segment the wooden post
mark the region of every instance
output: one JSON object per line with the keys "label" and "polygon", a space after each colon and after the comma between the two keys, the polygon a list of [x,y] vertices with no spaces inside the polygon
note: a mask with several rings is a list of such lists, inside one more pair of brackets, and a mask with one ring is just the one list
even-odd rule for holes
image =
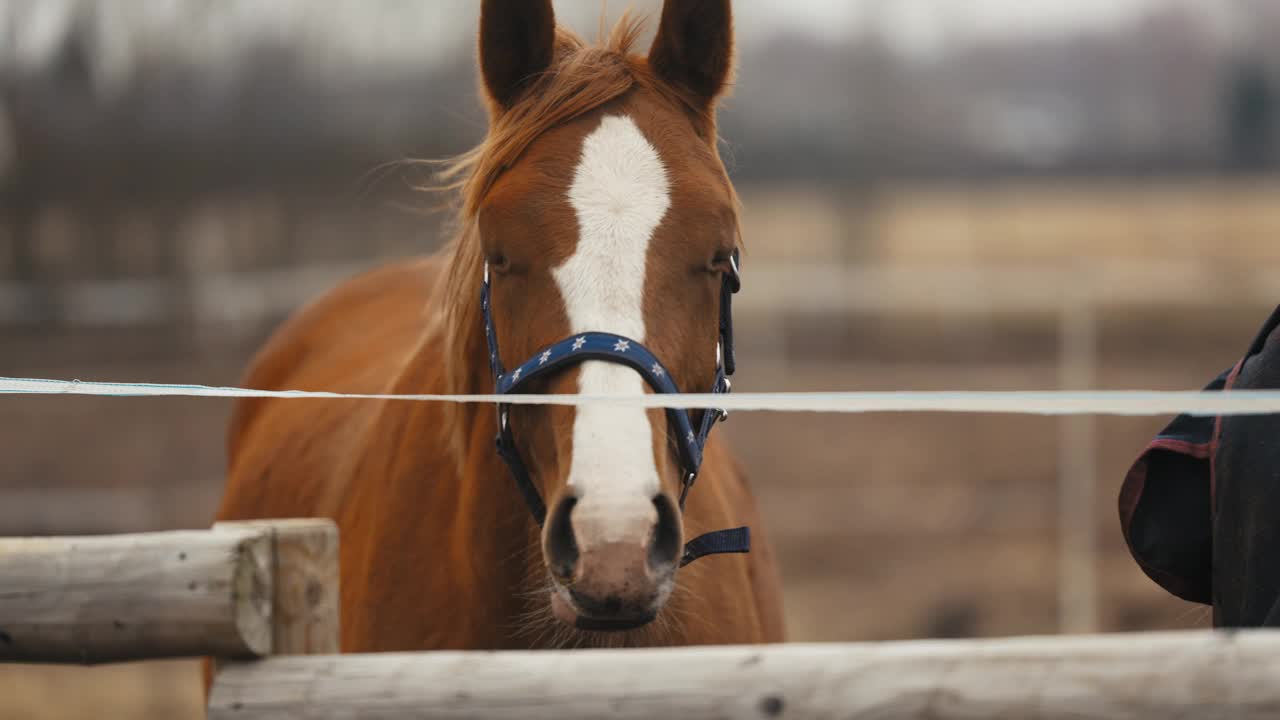
{"label": "wooden post", "polygon": [[273,609],[273,655],[333,654],[340,651],[340,620],[338,528],[331,520],[320,519],[218,523],[213,529],[228,532],[266,532],[272,547],[274,586]]}
{"label": "wooden post", "polygon": [[253,657],[271,652],[271,599],[273,592],[270,536],[263,530],[240,529],[223,532],[177,532],[95,537],[0,539],[0,662],[38,662],[95,663],[217,654],[229,657]]}
{"label": "wooden post", "polygon": [[[1096,554],[1096,525],[1095,500],[1097,483],[1096,472],[1096,419],[1089,415],[1073,415],[1059,419],[1058,526],[1059,560],[1058,564],[1059,632],[1073,634],[1096,632],[1098,628]],[[1088,298],[1075,298],[1067,301],[1061,311],[1059,383],[1062,390],[1096,390],[1097,343],[1095,313]]]}
{"label": "wooden post", "polygon": [[967,720],[981,718],[1164,720],[1174,717],[1202,720],[1264,720],[1280,716],[1280,633],[1262,631],[1230,634],[1205,632],[873,644],[541,652],[450,652],[269,658],[254,663],[229,663],[214,688],[209,707],[209,720],[381,718],[599,719],[828,718]]}

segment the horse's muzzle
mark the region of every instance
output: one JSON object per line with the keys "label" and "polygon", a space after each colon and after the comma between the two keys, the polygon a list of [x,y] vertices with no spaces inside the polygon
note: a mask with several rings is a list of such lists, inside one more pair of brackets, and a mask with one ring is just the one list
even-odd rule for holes
{"label": "horse's muzzle", "polygon": [[574,591],[558,588],[552,592],[551,604],[554,616],[562,622],[584,632],[615,633],[632,631],[645,627],[656,619],[657,613],[652,607],[653,603],[644,608],[628,607],[617,597],[606,598],[603,602]]}
{"label": "horse's muzzle", "polygon": [[656,620],[656,615],[649,616],[632,620],[623,621],[619,620],[602,620],[581,616],[577,618],[574,625],[577,629],[588,632],[625,632],[639,629]]}
{"label": "horse's muzzle", "polygon": [[605,632],[630,630],[652,622],[670,595],[682,549],[682,530],[677,505],[668,495],[628,497],[580,498],[566,493],[553,506],[544,531],[544,555],[548,571],[556,586],[552,600],[554,614],[560,621],[582,630]]}

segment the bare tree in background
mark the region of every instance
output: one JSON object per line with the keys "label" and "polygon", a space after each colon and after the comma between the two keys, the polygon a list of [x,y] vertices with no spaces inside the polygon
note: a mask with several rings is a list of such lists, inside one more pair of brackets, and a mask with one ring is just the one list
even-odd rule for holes
{"label": "bare tree in background", "polygon": [[11,153],[0,176],[0,204],[9,222],[10,266],[12,275],[22,282],[31,280],[35,273],[34,242],[32,236],[33,216],[29,185],[21,181],[32,145],[23,136],[21,116],[17,54],[18,38],[23,22],[23,4],[10,3],[0,7],[5,14],[0,30],[4,31],[3,42],[0,46],[0,108],[11,149]]}
{"label": "bare tree in background", "polygon": [[1238,172],[1257,172],[1271,169],[1274,161],[1274,144],[1277,122],[1275,88],[1266,63],[1257,56],[1238,61],[1229,71],[1226,83],[1224,106],[1227,160],[1229,169]]}

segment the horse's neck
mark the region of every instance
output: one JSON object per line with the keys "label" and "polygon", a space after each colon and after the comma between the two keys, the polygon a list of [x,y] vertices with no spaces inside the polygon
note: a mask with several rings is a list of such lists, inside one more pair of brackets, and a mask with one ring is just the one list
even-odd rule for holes
{"label": "horse's neck", "polygon": [[[426,582],[423,611],[437,607],[439,619],[457,615],[458,602],[467,602],[471,608],[464,620],[451,621],[429,631],[442,644],[465,640],[467,646],[510,645],[508,634],[517,616],[527,612],[524,599],[538,574],[536,529],[505,469],[492,448],[496,421],[490,408],[434,403],[388,402],[372,428],[368,453],[358,474],[351,512],[364,514],[363,520],[352,517],[352,522],[365,528],[375,544],[394,550],[374,553],[381,561],[398,565],[378,568],[373,584],[387,586],[379,594],[392,593],[414,583]],[[447,345],[429,332],[389,390],[396,394],[433,394],[458,391],[447,380],[441,349]],[[484,392],[478,386],[463,392]]]}

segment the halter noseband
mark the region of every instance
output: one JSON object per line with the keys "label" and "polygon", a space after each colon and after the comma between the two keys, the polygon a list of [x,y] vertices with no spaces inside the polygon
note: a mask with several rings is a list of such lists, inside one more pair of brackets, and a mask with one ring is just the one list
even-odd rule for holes
{"label": "halter noseband", "polygon": [[[592,360],[623,365],[635,370],[657,394],[680,394],[680,390],[664,364],[641,343],[621,335],[599,332],[589,332],[567,338],[547,347],[509,373],[505,371],[501,361],[492,310],[490,276],[486,262],[481,293],[481,301],[491,369],[495,379],[496,395],[516,395],[535,380],[571,366]],[[682,484],[679,502],[682,511],[690,490],[698,477],[705,445],[713,427],[729,415],[725,410],[704,410],[697,424],[686,409],[667,409],[667,418],[673,429],[682,471]],[[740,290],[739,254],[736,250],[731,257],[732,271],[724,275],[720,295],[719,341],[717,345],[716,373],[711,394],[727,394],[732,390],[729,378],[735,371],[731,302],[733,295]],[[510,404],[498,404],[499,428],[496,440],[497,452],[507,465],[525,502],[540,527],[545,523],[547,508],[517,449],[509,420]],[[686,544],[680,563],[681,567],[707,555],[749,552],[750,543],[749,528],[743,527],[704,534]]]}

